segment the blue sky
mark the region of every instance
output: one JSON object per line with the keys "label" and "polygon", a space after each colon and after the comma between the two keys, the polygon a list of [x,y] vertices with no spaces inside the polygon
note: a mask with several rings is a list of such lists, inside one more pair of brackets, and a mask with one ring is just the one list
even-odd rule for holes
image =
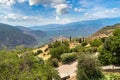
{"label": "blue sky", "polygon": [[0,23],[5,23],[13,25],[25,26],[27,27],[32,26],[36,26],[50,24],[64,24],[79,21],[88,20],[92,20],[104,18],[109,18],[120,17],[120,0],[0,0]]}

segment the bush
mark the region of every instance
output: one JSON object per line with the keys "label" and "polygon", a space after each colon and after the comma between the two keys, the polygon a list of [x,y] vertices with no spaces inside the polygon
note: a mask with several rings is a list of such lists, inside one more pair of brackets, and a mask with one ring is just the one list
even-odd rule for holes
{"label": "bush", "polygon": [[116,29],[113,31],[113,35],[116,36],[120,36],[120,29]]}
{"label": "bush", "polygon": [[102,73],[100,68],[99,67],[99,62],[94,58],[87,54],[83,53],[79,56],[78,61],[78,63],[77,70],[78,68],[77,73],[77,80],[100,80],[98,79],[102,78]]}
{"label": "bush", "polygon": [[66,40],[62,42],[63,44],[69,47],[69,41]]}
{"label": "bush", "polygon": [[52,45],[53,49],[54,48],[61,46],[63,44],[59,41],[55,41]]}
{"label": "bush", "polygon": [[70,51],[74,52],[84,52],[86,48],[83,46],[77,45],[79,46],[77,46]]}
{"label": "bush", "polygon": [[47,48],[43,51],[47,52],[49,49],[50,48]]}
{"label": "bush", "polygon": [[104,76],[102,80],[120,80],[120,74],[118,73],[119,74],[111,73],[109,74],[105,74],[105,78]]}
{"label": "bush", "polygon": [[81,43],[82,46],[86,46],[88,44],[86,41],[84,42]]}
{"label": "bush", "polygon": [[53,58],[51,59],[50,60],[50,65],[54,67],[58,67],[59,65],[58,66],[59,60],[57,58]]}
{"label": "bush", "polygon": [[69,47],[65,46],[66,45],[62,45],[56,48],[53,48],[50,50],[51,58],[58,58],[56,59],[61,60],[60,56],[64,53],[69,53],[70,51]]}
{"label": "bush", "polygon": [[85,47],[85,52],[93,53],[97,52],[97,48],[95,47],[87,47],[86,49]]}
{"label": "bush", "polygon": [[99,39],[94,39],[94,40],[90,42],[90,45],[94,47],[98,47],[98,46],[102,45],[102,41]]}
{"label": "bush", "polygon": [[52,48],[53,46],[51,42],[49,45],[48,43],[48,48]]}
{"label": "bush", "polygon": [[36,50],[38,51],[34,53],[35,56],[40,55],[38,54],[42,53],[42,50]]}
{"label": "bush", "polygon": [[65,53],[61,55],[62,64],[63,62],[64,64],[67,63],[71,62],[77,59],[77,54],[75,53]]}

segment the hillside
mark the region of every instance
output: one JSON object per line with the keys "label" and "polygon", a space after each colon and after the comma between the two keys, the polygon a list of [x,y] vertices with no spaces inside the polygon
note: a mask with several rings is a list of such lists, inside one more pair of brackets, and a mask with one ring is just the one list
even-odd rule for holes
{"label": "hillside", "polygon": [[[28,28],[21,27],[17,27],[5,24],[0,23],[0,49],[4,47],[11,48],[13,48],[17,46],[22,45],[29,47],[36,45],[38,42],[37,43],[38,34],[41,38],[42,37],[45,35],[41,36],[43,34],[41,34],[42,32],[37,31],[28,29]],[[40,33],[41,35],[39,35]]]}
{"label": "hillside", "polygon": [[98,38],[108,37],[112,35],[112,33],[115,29],[120,28],[120,24],[114,24],[116,25],[108,26],[107,26],[98,31],[94,34],[91,36],[89,37],[93,39]]}

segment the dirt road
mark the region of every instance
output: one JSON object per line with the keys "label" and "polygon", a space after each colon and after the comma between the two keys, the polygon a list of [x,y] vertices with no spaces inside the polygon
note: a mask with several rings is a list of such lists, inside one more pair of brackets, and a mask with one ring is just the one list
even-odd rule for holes
{"label": "dirt road", "polygon": [[58,68],[57,68],[60,76],[69,75],[71,76],[74,75],[77,69],[77,61],[74,62],[69,64],[67,64],[63,65]]}

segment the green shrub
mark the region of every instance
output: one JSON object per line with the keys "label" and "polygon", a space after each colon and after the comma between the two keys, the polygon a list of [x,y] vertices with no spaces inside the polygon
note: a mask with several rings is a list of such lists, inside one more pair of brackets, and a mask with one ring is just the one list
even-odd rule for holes
{"label": "green shrub", "polygon": [[61,46],[62,44],[60,41],[56,41],[52,44],[53,48],[55,48]]}
{"label": "green shrub", "polygon": [[116,36],[120,36],[120,29],[116,29],[113,31],[113,35]]}
{"label": "green shrub", "polygon": [[88,44],[86,41],[84,42],[81,43],[82,46],[86,46]]}
{"label": "green shrub", "polygon": [[61,55],[61,56],[62,63],[65,63],[63,64],[71,62],[75,60],[76,60],[77,56],[77,54],[75,53],[65,53]]}
{"label": "green shrub", "polygon": [[36,50],[38,51],[33,54],[36,56],[42,53],[44,51],[40,50]]}
{"label": "green shrub", "polygon": [[48,43],[48,48],[52,48],[53,46],[51,42],[49,45]]}
{"label": "green shrub", "polygon": [[54,67],[58,67],[59,66],[58,62],[59,64],[59,60],[56,58],[52,58],[49,60],[49,64]]}
{"label": "green shrub", "polygon": [[71,52],[84,52],[86,48],[83,46],[77,45],[79,46],[74,47],[76,48],[71,49]]}
{"label": "green shrub", "polygon": [[50,48],[47,48],[43,51],[47,52],[49,49]]}
{"label": "green shrub", "polygon": [[69,41],[66,40],[61,43],[69,47]]}
{"label": "green shrub", "polygon": [[77,70],[78,68],[77,73],[77,80],[100,80],[101,77],[102,79],[102,74],[101,70],[99,66],[99,62],[97,61],[98,60],[89,55],[84,53],[82,53],[78,58],[78,63]]}
{"label": "green shrub", "polygon": [[109,74],[105,74],[105,78],[104,76],[102,80],[120,80],[120,74],[118,73],[119,74],[111,73]]}
{"label": "green shrub", "polygon": [[65,46],[66,45],[62,45],[56,48],[53,48],[50,50],[51,58],[58,58],[56,59],[61,60],[60,56],[64,53],[69,53],[70,51],[69,47]]}
{"label": "green shrub", "polygon": [[102,41],[99,39],[94,39],[94,40],[90,42],[90,45],[94,47],[98,47],[98,46],[102,45]]}

